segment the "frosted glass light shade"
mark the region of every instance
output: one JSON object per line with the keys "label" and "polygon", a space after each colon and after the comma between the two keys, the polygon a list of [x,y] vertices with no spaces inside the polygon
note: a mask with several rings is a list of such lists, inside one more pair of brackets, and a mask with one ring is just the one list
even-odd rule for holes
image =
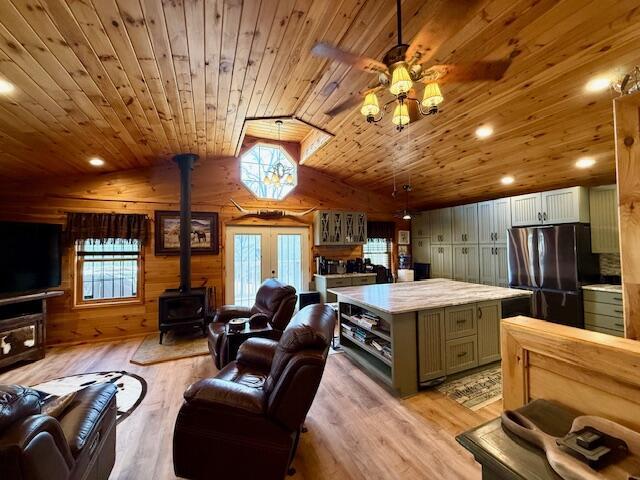
{"label": "frosted glass light shade", "polygon": [[440,89],[438,83],[433,82],[426,85],[424,91],[422,103],[422,106],[429,108],[439,105],[443,101],[443,97]]}
{"label": "frosted glass light shade", "polygon": [[394,95],[404,94],[408,93],[412,86],[412,81],[406,66],[402,65],[399,65],[393,70],[391,83],[389,91]]}
{"label": "frosted glass light shade", "polygon": [[376,94],[372,92],[367,94],[363,104],[361,110],[362,115],[367,116],[376,116],[380,111],[379,103]]}

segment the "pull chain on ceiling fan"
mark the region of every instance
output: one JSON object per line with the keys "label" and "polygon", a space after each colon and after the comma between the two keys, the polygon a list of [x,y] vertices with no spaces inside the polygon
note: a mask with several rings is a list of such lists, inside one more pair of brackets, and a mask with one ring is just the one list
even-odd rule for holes
{"label": "pull chain on ceiling fan", "polygon": [[[445,41],[455,34],[465,23],[480,0],[452,0],[440,2],[435,8],[433,18],[421,28],[409,45],[403,43],[401,0],[396,0],[397,35],[398,43],[387,52],[381,61],[346,51],[323,42],[318,43],[311,49],[314,55],[338,61],[367,72],[376,74],[378,78],[376,83],[326,112],[327,115],[334,116],[355,106],[364,97],[361,112],[369,123],[379,122],[391,105],[395,105],[393,109],[392,121],[399,131],[420,117],[438,113],[439,106],[444,100],[440,87],[447,84],[489,80],[494,81],[501,79],[510,64],[510,60],[482,61],[448,64],[430,64],[431,60]],[[377,94],[387,88],[394,98],[381,107]],[[415,83],[425,84],[421,100],[413,97],[415,90]]]}

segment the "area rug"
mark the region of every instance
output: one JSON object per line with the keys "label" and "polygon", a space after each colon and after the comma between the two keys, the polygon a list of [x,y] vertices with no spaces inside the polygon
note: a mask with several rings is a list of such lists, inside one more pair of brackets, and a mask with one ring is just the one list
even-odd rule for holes
{"label": "area rug", "polygon": [[485,406],[502,398],[501,366],[497,365],[481,371],[476,372],[464,377],[446,381],[435,389],[465,407],[475,411]]}
{"label": "area rug", "polygon": [[63,377],[32,386],[34,390],[38,391],[43,402],[49,401],[56,397],[80,390],[91,385],[110,383],[116,385],[117,422],[119,423],[130,415],[142,401],[147,391],[146,381],[140,376],[124,371],[107,371],[81,374]]}
{"label": "area rug", "polygon": [[131,363],[144,366],[185,358],[204,355],[208,355],[207,339],[203,337],[201,331],[197,330],[191,330],[186,332],[174,331],[167,332],[164,336],[162,345],[159,342],[159,333],[147,335],[130,360]]}

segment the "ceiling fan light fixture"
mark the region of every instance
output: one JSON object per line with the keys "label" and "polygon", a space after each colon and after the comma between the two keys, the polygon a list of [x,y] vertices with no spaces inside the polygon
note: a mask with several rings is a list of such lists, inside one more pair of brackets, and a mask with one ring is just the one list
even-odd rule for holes
{"label": "ceiling fan light fixture", "polygon": [[375,93],[371,92],[366,95],[364,102],[361,109],[361,113],[366,117],[372,116],[374,117],[379,114],[380,110],[379,102]]}
{"label": "ceiling fan light fixture", "polygon": [[402,127],[409,124],[410,118],[408,108],[406,102],[398,102],[394,110],[392,120],[393,124],[399,127]]}
{"label": "ceiling fan light fixture", "polygon": [[412,217],[411,216],[409,213],[410,212],[405,211],[403,216],[403,220],[411,220]]}
{"label": "ceiling fan light fixture", "polygon": [[437,82],[431,82],[426,85],[424,91],[422,102],[421,102],[423,107],[428,108],[434,107],[439,105],[444,99],[441,92],[440,88]]}
{"label": "ceiling fan light fixture", "polygon": [[411,79],[410,75],[405,63],[401,62],[393,69],[392,76],[391,84],[389,89],[392,94],[396,96],[406,94],[409,92],[412,87],[413,83]]}

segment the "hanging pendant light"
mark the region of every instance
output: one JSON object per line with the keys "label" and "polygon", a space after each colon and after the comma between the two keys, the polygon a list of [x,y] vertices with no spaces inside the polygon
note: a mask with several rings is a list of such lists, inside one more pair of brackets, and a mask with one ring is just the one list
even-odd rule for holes
{"label": "hanging pendant light", "polygon": [[409,73],[404,62],[397,65],[393,70],[391,84],[389,89],[392,94],[396,96],[403,94],[407,94],[411,88],[413,84]]}
{"label": "hanging pendant light", "polygon": [[410,120],[408,108],[406,103],[402,102],[398,102],[394,110],[392,121],[395,125],[401,128],[409,124]]}

